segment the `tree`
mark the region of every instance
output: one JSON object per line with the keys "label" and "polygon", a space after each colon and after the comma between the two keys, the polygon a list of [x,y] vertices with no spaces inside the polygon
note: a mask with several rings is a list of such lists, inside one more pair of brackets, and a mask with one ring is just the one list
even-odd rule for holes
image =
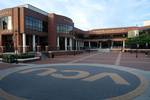
{"label": "tree", "polygon": [[133,48],[137,47],[137,43],[138,44],[144,48],[150,44],[150,34],[148,32],[142,31],[139,36],[131,38],[128,38],[126,42],[126,45],[131,48]]}

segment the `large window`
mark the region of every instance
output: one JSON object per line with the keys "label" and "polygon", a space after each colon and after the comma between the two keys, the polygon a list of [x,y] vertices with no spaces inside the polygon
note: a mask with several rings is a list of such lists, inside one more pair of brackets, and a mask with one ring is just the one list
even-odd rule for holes
{"label": "large window", "polygon": [[127,36],[127,34],[117,34],[112,36],[114,37],[112,38],[126,38]]}
{"label": "large window", "polygon": [[73,30],[73,26],[64,24],[57,24],[57,33],[68,33]]}
{"label": "large window", "polygon": [[4,17],[0,17],[0,29],[3,30],[11,30],[12,28],[12,20],[11,16],[6,16]]}
{"label": "large window", "polygon": [[48,32],[48,26],[47,22],[40,20],[36,18],[30,16],[26,16],[25,19],[25,28],[28,29],[35,31],[42,32]]}

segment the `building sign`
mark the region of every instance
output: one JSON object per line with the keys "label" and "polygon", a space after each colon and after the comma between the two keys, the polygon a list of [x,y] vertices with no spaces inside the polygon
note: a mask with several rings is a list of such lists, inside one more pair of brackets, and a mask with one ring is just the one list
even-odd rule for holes
{"label": "building sign", "polygon": [[14,69],[12,73],[6,74],[2,76],[1,75],[0,86],[0,97],[6,99],[14,98],[14,100],[47,100],[95,100],[112,99],[116,99],[120,100],[124,99],[125,96],[127,100],[128,100],[140,94],[143,90],[143,86],[145,86],[144,82],[146,82],[141,78],[134,74],[129,72],[108,67],[99,65],[82,65],[78,64],[74,65],[73,64],[67,65],[63,64],[65,65],[49,65],[24,68],[14,71]]}

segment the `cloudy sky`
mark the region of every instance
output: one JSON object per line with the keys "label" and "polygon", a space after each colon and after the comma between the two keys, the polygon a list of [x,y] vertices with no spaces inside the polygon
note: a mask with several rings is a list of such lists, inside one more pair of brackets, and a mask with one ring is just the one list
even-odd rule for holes
{"label": "cloudy sky", "polygon": [[150,20],[150,0],[0,0],[0,9],[6,8],[7,7],[11,7],[22,4],[28,3],[39,8],[43,10],[51,13],[55,13],[59,14],[64,15],[71,18],[74,22],[76,27],[86,30],[98,28],[117,27],[130,26],[134,26],[138,25],[139,26],[143,25],[143,21],[146,20]]}

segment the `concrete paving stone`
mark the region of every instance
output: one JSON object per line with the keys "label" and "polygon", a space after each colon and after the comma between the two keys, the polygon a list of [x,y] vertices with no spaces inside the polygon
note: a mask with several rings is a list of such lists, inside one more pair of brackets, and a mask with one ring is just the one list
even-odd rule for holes
{"label": "concrete paving stone", "polygon": [[[142,96],[145,95],[144,98],[148,97],[147,92],[144,94],[143,93],[147,87],[147,81],[143,78],[141,76],[141,71],[134,69],[117,66],[98,64],[48,64],[44,65],[36,65],[38,66],[33,65],[28,67],[27,66],[15,68],[8,69],[1,71],[0,70],[0,75],[4,77],[0,80],[0,97],[5,98],[13,100],[22,100],[26,99],[33,100],[50,100],[48,99],[57,100],[102,100],[106,99],[115,100],[129,100],[138,98],[142,98]],[[52,69],[58,70],[55,74],[51,73],[44,69],[48,69],[52,71]],[[43,71],[48,73],[43,76],[39,76],[39,73],[43,73]],[[69,73],[60,73],[61,70],[68,71]],[[59,75],[61,74],[64,76],[63,77]],[[76,74],[80,74],[78,75],[76,77]],[[87,73],[89,74],[84,74]],[[99,76],[94,76],[97,75]]]}
{"label": "concrete paving stone", "polygon": [[[149,83],[146,85],[148,85],[145,91],[141,92],[138,94],[140,92],[135,92],[134,91],[132,95],[127,95],[120,98],[115,99],[111,98],[112,100],[127,100],[127,98],[135,97],[131,99],[134,100],[149,100],[150,98],[150,57],[145,56],[145,54],[139,53],[137,59],[134,53],[121,53],[120,58],[119,56],[120,52],[114,52],[104,53],[95,52],[91,53],[87,53],[73,56],[73,55],[56,56],[55,58],[50,58],[39,61],[38,61],[27,63],[14,64],[0,63],[0,74],[1,78],[4,74],[9,76],[3,79],[4,83],[0,82],[0,88],[3,88],[16,96],[28,98],[28,97],[32,100],[42,100],[40,99],[49,100],[47,92],[50,92],[51,96],[50,94],[52,100],[64,100],[97,100],[101,100],[108,97],[109,96],[111,97],[111,94],[115,93],[111,86],[113,85],[111,85],[105,86],[108,84],[113,82],[108,82],[107,77],[106,79],[104,78],[101,85],[97,86],[96,85],[98,83],[94,83],[95,88],[93,89],[97,91],[97,92],[93,91],[93,90],[89,88],[94,86],[88,86],[89,89],[89,90],[85,91],[81,91],[87,88],[87,87],[85,87],[87,83],[82,86],[78,81],[72,81],[74,80],[68,81],[62,80],[56,80],[56,79],[49,76],[44,78],[43,79],[36,76],[34,76],[35,72],[28,74],[21,74],[17,73],[18,71],[30,68],[49,68],[50,66],[54,68],[55,69],[60,70],[64,68],[66,69],[70,68],[72,70],[76,71],[75,69],[92,72],[93,73],[100,71],[102,71],[103,68],[98,69],[94,67],[88,67],[84,68],[83,65],[90,66],[100,66],[106,68],[108,67],[127,72],[136,73],[136,75],[141,76],[142,76],[146,83],[144,84]],[[132,83],[138,83],[134,81],[130,75],[126,74],[122,75],[128,78],[134,82]],[[123,93],[123,90],[125,90],[128,88],[124,88],[122,91],[120,87],[120,89],[115,92],[118,93]],[[108,86],[110,86],[109,91],[113,91],[110,95],[105,92],[109,89],[107,89]],[[58,86],[57,87],[48,85],[51,82]],[[43,92],[32,92],[37,89],[36,88],[41,90]],[[67,74],[63,74],[66,75],[74,75],[78,73],[69,73]],[[80,84],[80,89],[79,89],[74,85],[79,84]],[[48,87],[51,88],[54,92],[47,90]],[[14,89],[14,88],[17,83],[19,88]],[[89,95],[86,97],[90,96],[87,98],[80,94]],[[63,91],[63,86],[66,90],[68,87],[68,91]],[[23,93],[27,93],[33,94],[29,96]],[[54,97],[60,94],[60,98],[56,98]],[[60,65],[66,65],[61,68],[58,67]],[[66,94],[64,93],[69,93],[69,95],[66,99]],[[65,94],[62,94],[57,92],[58,90]],[[45,75],[50,72],[48,71],[43,74],[44,75]],[[36,93],[38,94],[38,98],[37,99],[35,95]],[[100,87],[103,91],[103,92],[98,90]],[[79,66],[73,67],[76,63]],[[113,69],[113,72],[120,73],[119,71],[114,71]],[[31,84],[33,84],[32,87],[27,87]],[[119,66],[115,66],[116,62],[117,62]],[[63,77],[58,75],[57,75],[54,77]],[[12,86],[8,84],[14,82]],[[0,96],[3,99],[1,95],[4,94],[4,90]],[[26,81],[28,81],[28,84],[26,84]],[[100,92],[101,96],[98,94]],[[15,98],[15,97],[10,96],[10,97]],[[58,66],[55,66],[55,64],[58,65]],[[34,87],[34,86],[38,86],[39,87]],[[112,69],[108,71],[112,71]],[[11,75],[11,71],[13,72]],[[43,86],[47,86],[47,87],[43,87]],[[9,94],[5,94],[6,96]],[[102,87],[100,86],[105,85]],[[139,91],[143,89],[138,90]],[[20,97],[19,100],[21,100]],[[95,69],[90,69],[93,68]],[[123,73],[125,72],[120,72]],[[87,74],[82,74],[85,75]],[[101,81],[96,81],[99,82]],[[27,88],[22,88],[25,87]],[[46,97],[48,98],[43,98]],[[14,100],[16,99],[11,99]]]}

